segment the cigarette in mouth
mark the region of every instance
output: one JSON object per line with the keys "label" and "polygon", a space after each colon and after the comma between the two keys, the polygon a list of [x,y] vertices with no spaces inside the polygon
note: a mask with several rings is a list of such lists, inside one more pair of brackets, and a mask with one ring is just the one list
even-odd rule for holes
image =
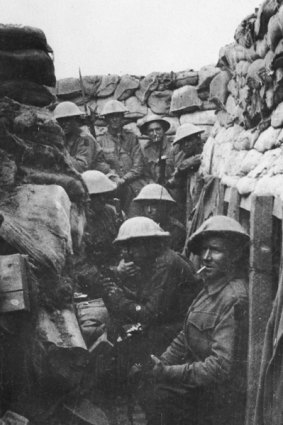
{"label": "cigarette in mouth", "polygon": [[206,266],[204,266],[200,268],[196,273],[197,275],[203,272],[206,268]]}

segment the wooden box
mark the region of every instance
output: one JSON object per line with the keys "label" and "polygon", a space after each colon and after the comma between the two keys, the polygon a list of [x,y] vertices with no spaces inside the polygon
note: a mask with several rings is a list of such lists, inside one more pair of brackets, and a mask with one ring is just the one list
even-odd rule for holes
{"label": "wooden box", "polygon": [[30,307],[29,298],[28,287],[27,270],[25,256],[18,254],[14,254],[12,255],[0,256],[0,314],[5,313],[24,310],[29,311]]}

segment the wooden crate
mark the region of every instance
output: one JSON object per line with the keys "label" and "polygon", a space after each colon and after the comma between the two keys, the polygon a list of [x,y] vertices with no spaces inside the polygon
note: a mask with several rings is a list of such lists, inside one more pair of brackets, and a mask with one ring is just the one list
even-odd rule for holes
{"label": "wooden crate", "polygon": [[26,261],[25,256],[18,254],[14,254],[12,255],[0,256],[0,313],[7,313],[24,310],[29,311],[30,307],[28,285]]}

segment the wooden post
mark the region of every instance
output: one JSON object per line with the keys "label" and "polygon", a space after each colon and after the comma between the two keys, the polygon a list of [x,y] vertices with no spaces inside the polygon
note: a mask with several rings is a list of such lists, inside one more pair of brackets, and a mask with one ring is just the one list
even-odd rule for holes
{"label": "wooden post", "polygon": [[232,187],[230,190],[230,196],[227,214],[227,216],[239,221],[239,211],[240,199],[240,195],[236,187]]}
{"label": "wooden post", "polygon": [[217,204],[217,214],[222,215],[224,214],[224,202],[225,190],[225,186],[221,183],[219,181],[218,203]]}
{"label": "wooden post", "polygon": [[246,425],[256,425],[254,422],[254,414],[262,351],[266,324],[271,311],[272,303],[272,221],[273,197],[257,197],[253,194],[252,198],[250,216],[250,232],[251,240],[250,263],[249,296],[249,341],[248,364],[248,384],[247,388],[248,392],[246,419]]}

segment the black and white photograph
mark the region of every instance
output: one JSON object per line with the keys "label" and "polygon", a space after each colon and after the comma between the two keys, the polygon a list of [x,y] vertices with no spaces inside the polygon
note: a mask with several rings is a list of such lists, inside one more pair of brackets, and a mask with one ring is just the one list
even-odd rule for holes
{"label": "black and white photograph", "polygon": [[283,425],[283,0],[31,0],[0,0],[1,11],[0,26],[0,425]]}

